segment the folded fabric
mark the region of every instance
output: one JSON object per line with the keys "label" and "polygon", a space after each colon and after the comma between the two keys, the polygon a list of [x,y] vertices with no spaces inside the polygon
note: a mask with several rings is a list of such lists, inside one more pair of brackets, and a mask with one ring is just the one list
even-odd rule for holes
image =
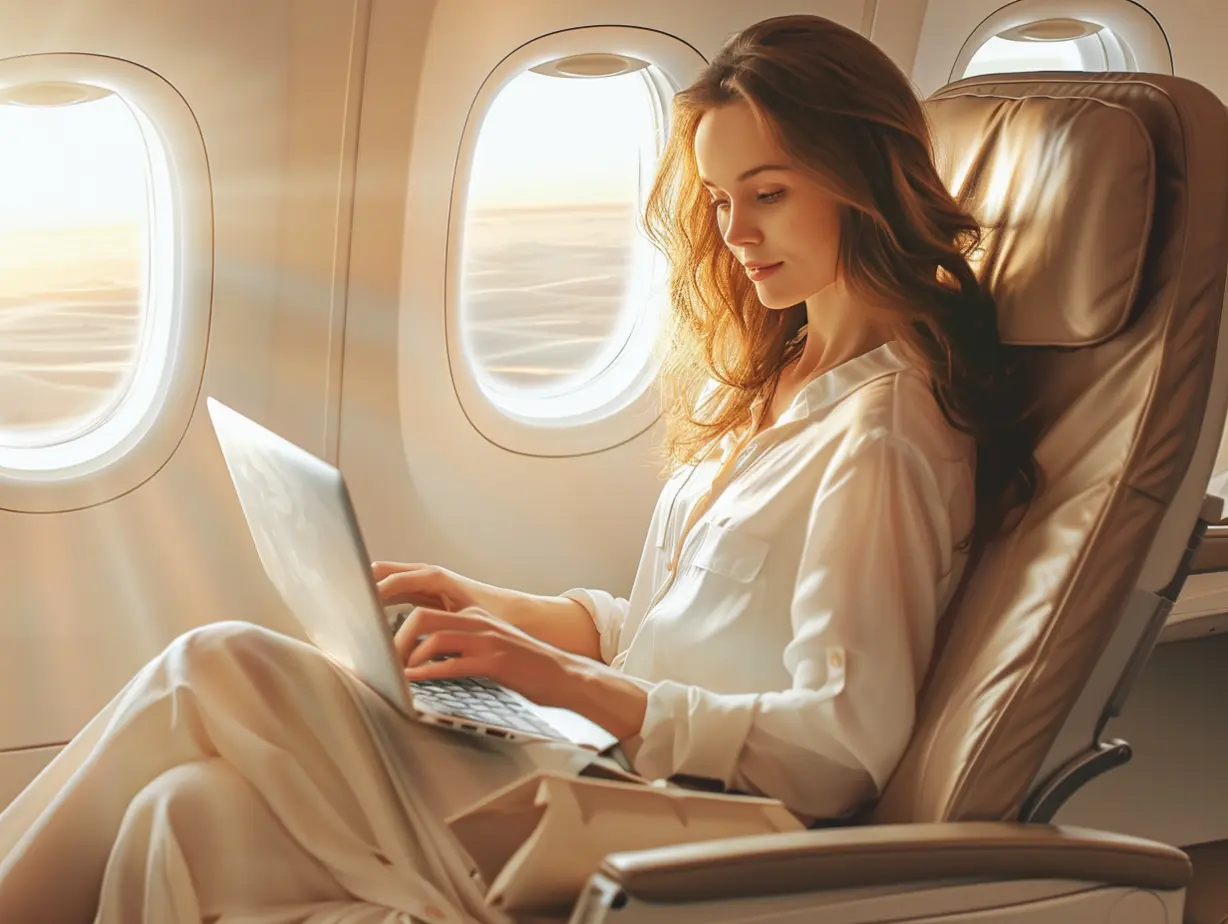
{"label": "folded fabric", "polygon": [[688,790],[672,786],[540,772],[501,790],[447,822],[471,856],[487,888],[486,903],[508,913],[556,914],[574,904],[584,886],[606,856],[619,851],[647,849],[715,839],[801,830],[803,826],[778,800]]}

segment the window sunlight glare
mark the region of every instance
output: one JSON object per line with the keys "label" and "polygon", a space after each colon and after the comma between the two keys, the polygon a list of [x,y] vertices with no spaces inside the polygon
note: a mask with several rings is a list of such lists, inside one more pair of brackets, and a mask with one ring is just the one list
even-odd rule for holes
{"label": "window sunlight glare", "polygon": [[965,70],[964,77],[973,77],[985,74],[1053,70],[1083,71],[1085,67],[1076,40],[1049,42],[1031,42],[1013,41],[994,36],[985,42],[976,52]]}
{"label": "window sunlight glare", "polygon": [[0,446],[47,446],[65,442],[102,421],[122,399],[138,358],[144,320],[150,213],[150,158],[138,119],[120,96],[112,95],[71,106],[39,107],[0,104],[0,132],[8,141],[0,149]]}
{"label": "window sunlight glare", "polygon": [[646,296],[635,282],[651,248],[636,228],[642,196],[655,168],[658,141],[651,88],[643,71],[603,78],[565,79],[525,71],[509,82],[492,101],[479,133],[470,174],[462,259],[461,318],[469,355],[485,391],[513,395],[551,396],[577,390],[601,372],[623,349],[646,308]]}

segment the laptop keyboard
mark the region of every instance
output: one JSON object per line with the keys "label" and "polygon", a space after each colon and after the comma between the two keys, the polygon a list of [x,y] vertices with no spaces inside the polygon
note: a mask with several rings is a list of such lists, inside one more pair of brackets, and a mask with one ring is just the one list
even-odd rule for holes
{"label": "laptop keyboard", "polygon": [[483,678],[471,678],[410,682],[413,699],[422,707],[443,715],[533,734],[558,740],[568,740],[555,729],[543,722],[503,687]]}

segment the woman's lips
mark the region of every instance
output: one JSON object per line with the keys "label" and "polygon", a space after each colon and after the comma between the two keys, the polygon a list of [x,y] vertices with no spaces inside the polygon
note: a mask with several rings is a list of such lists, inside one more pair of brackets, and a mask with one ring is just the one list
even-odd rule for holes
{"label": "woman's lips", "polygon": [[762,281],[779,269],[783,264],[784,261],[764,266],[747,266],[746,271],[749,277],[753,281]]}

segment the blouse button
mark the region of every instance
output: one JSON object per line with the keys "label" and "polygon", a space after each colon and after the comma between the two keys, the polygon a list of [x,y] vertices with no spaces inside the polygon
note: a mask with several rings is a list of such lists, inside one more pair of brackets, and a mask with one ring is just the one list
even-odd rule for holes
{"label": "blouse button", "polygon": [[831,651],[828,659],[830,667],[834,668],[838,668],[842,666],[843,662],[843,658],[840,652],[836,651]]}

